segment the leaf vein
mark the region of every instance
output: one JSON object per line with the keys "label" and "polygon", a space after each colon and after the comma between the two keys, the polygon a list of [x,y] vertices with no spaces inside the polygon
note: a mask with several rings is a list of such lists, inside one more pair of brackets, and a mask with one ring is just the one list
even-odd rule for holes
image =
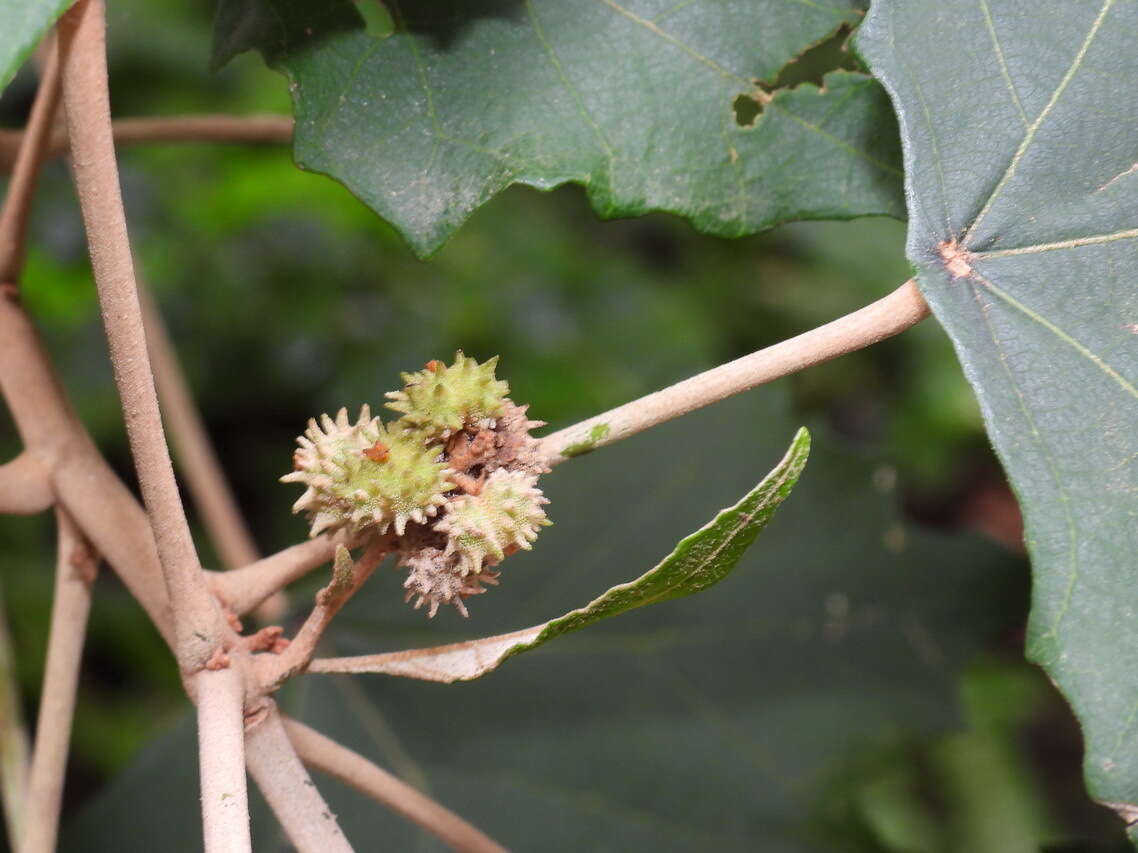
{"label": "leaf vein", "polygon": [[[1032,416],[1031,411],[1008,363],[1008,357],[1003,345],[992,324],[989,309],[980,298],[980,291],[974,282],[972,290],[992,342],[998,354],[998,360],[1016,397],[1019,409],[1038,448],[1059,494],[1067,530],[1068,544],[1068,577],[1062,600],[1050,625],[1041,640],[1057,638],[1060,625],[1069,607],[1074,588],[1081,571],[1077,549],[1078,537],[1077,526],[1070,507],[1070,500],[1058,471],[1058,467]],[[982,277],[976,275],[976,279],[986,282]]]}
{"label": "leaf vein", "polygon": [[1006,185],[1011,180],[1024,156],[1032,144],[1039,128],[1049,115],[1079,69],[1106,16],[1117,0],[1106,0],[1081,45],[1075,57],[1041,112],[1027,128],[1023,137],[1007,168],[993,190],[979,213],[965,231],[960,243],[965,243],[989,212]]}
{"label": "leaf vein", "polygon": [[608,6],[620,15],[645,28],[660,38],[681,49],[694,59],[715,71],[719,75],[737,82],[749,88],[753,85],[751,81],[744,76],[735,73],[724,67],[710,58],[698,52],[675,36],[661,28],[652,21],[642,17],[625,8],[613,0],[598,0]]}
{"label": "leaf vein", "polygon": [[1030,123],[1011,77],[1008,65],[996,32],[990,9],[987,0],[978,0],[985,19],[985,23],[991,39],[994,52],[1007,88],[1026,128]]}
{"label": "leaf vein", "polygon": [[611,185],[615,153],[598,122],[594,119],[585,104],[582,95],[566,74],[559,58],[547,38],[538,20],[532,0],[526,0],[526,9],[535,33],[551,65],[565,89],[574,101],[582,118],[590,127],[596,135],[606,154],[607,168]]}
{"label": "leaf vein", "polygon": [[974,272],[973,275],[991,292],[1007,304],[1050,332],[1093,364],[1121,387],[1128,394],[1138,400],[1138,389],[1114,368],[1099,356],[1071,335],[1026,305],[980,274]]}
{"label": "leaf vein", "polygon": [[1121,240],[1138,238],[1138,228],[1134,228],[1103,235],[1094,235],[1066,240],[1008,249],[971,252],[974,257],[982,259],[988,259],[1045,252],[1050,251],[1075,248],[1091,245],[1105,244]]}

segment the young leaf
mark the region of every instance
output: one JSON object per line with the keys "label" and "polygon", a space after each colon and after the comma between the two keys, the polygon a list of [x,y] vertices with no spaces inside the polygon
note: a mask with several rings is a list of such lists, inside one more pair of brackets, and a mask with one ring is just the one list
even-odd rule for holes
{"label": "young leaf", "polygon": [[1138,54],[1132,44],[1138,28],[1138,4],[1124,0],[1074,0],[1041,8],[989,0],[879,0],[859,33],[858,46],[889,90],[899,113],[905,147],[910,221],[908,252],[927,300],[950,334],[981,404],[989,432],[1022,502],[1035,578],[1027,654],[1046,668],[1076,710],[1086,737],[1085,770],[1091,793],[1131,820],[1138,811],[1138,673],[1138,608],[1134,579],[1138,549],[1138,131]]}
{"label": "young leaf", "polygon": [[660,209],[688,217],[697,228],[721,236],[741,236],[793,219],[903,214],[896,124],[882,89],[866,74],[834,70],[820,88],[811,82],[769,94],[764,90],[807,48],[860,19],[865,0],[835,0],[826,4],[757,0],[702,0],[670,4],[633,0],[558,0],[389,3],[395,32],[372,32],[348,0],[222,0],[215,30],[215,63],[254,46],[291,80],[296,117],[295,158],[302,167],[331,175],[398,228],[419,254],[434,252],[475,209],[513,182],[546,189],[568,182],[582,183],[602,217],[627,216]]}
{"label": "young leaf", "polygon": [[800,427],[783,459],[756,487],[733,506],[721,511],[711,522],[679,542],[673,552],[658,565],[635,580],[614,587],[589,604],[550,621],[521,631],[428,649],[417,649],[385,654],[313,661],[309,672],[367,672],[397,675],[445,683],[476,678],[497,668],[507,658],[535,648],[555,638],[632,609],[696,593],[724,579],[794,487],[809,455],[810,437],[807,430]]}
{"label": "young leaf", "polygon": [[70,4],[70,0],[0,0],[0,93],[4,89],[47,30]]}

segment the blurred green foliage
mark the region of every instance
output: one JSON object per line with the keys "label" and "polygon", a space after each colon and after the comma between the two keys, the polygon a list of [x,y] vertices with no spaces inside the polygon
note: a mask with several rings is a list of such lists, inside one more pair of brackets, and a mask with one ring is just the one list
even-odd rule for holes
{"label": "blurred green foliage", "polygon": [[[792,224],[763,236],[730,242],[699,236],[672,216],[599,223],[576,187],[545,194],[515,188],[484,208],[428,264],[415,259],[396,234],[337,183],[297,170],[283,149],[174,145],[127,150],[120,163],[139,268],[158,296],[217,447],[263,551],[275,550],[303,538],[305,524],[288,513],[295,491],[274,482],[287,469],[294,437],[312,414],[377,400],[399,373],[459,348],[479,358],[501,354],[501,374],[534,415],[561,426],[835,318],[889,292],[911,274],[903,257],[904,225],[890,220]],[[854,780],[867,850],[995,853],[1038,848],[1039,839],[1083,839],[1061,850],[1110,850],[1122,837],[1112,818],[1088,804],[1079,782],[1077,730],[1040,673],[1021,662],[1018,638],[1012,635],[979,659],[960,686],[970,728],[955,735],[885,751]],[[1000,481],[973,399],[942,331],[930,320],[898,338],[784,381],[799,416],[827,422],[854,453],[889,457],[887,472],[921,518],[957,522],[978,491]],[[176,673],[156,634],[107,571],[98,586],[76,723],[67,811],[75,811],[185,709]],[[111,75],[116,115],[288,111],[287,84],[247,54],[212,76],[207,71],[211,3],[188,0],[121,0],[111,6]],[[47,168],[36,208],[24,292],[83,419],[124,479],[133,482],[75,204],[62,163]],[[0,519],[5,555],[0,570],[28,717],[33,720],[48,619],[54,541],[50,518]],[[0,101],[0,123],[16,126],[30,103],[33,81],[25,72]],[[8,459],[19,446],[4,413],[0,426],[0,449]],[[1023,597],[1009,596],[1004,624],[1019,625],[1025,616]],[[207,564],[214,561],[205,535],[198,535]],[[420,641],[440,638],[424,621]]]}

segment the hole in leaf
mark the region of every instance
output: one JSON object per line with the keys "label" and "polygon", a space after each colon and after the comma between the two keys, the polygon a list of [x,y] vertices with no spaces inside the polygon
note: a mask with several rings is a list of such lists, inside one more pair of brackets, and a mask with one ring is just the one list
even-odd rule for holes
{"label": "hole in leaf", "polygon": [[825,73],[837,70],[864,71],[863,67],[848,49],[848,42],[853,29],[849,24],[842,24],[830,35],[815,44],[805,48],[796,56],[786,63],[770,81],[756,80],[754,92],[738,94],[732,104],[736,122],[740,127],[751,128],[755,126],[764,106],[778,91],[792,89],[804,83],[810,83],[822,88]]}
{"label": "hole in leaf", "polygon": [[856,58],[848,49],[848,41],[853,29],[847,24],[842,24],[835,32],[821,41],[805,49],[783,66],[773,80],[768,84],[764,81],[760,81],[760,85],[765,91],[772,92],[779,89],[789,89],[805,83],[813,83],[821,88],[825,73],[837,70],[864,70]]}
{"label": "hole in leaf", "polygon": [[736,122],[740,127],[753,127],[763,107],[751,94],[739,94],[732,103]]}

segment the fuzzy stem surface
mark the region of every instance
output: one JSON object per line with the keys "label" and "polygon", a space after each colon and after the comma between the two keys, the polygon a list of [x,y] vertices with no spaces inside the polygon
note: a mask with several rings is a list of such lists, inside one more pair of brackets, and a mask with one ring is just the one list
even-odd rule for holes
{"label": "fuzzy stem surface", "polygon": [[14,649],[1,596],[0,597],[0,799],[3,805],[6,832],[9,850],[18,850],[23,831],[30,748],[28,734],[21,710],[19,683],[16,670]]}
{"label": "fuzzy stem surface", "polygon": [[913,280],[909,280],[887,296],[857,311],[792,338],[722,365],[542,438],[539,447],[548,465],[554,466],[568,459],[607,445],[741,392],[879,342],[909,328],[929,315],[929,309]]}
{"label": "fuzzy stem surface", "polygon": [[158,392],[179,464],[204,525],[224,565],[228,568],[248,565],[256,561],[259,555],[251,533],[245,523],[210,440],[162,317],[149,290],[143,286],[139,292],[148,346]]}
{"label": "fuzzy stem surface", "polygon": [[362,585],[389,552],[389,546],[383,537],[372,540],[358,560],[352,561],[346,548],[339,545],[331,582],[317,593],[314,607],[289,646],[278,656],[263,655],[258,658],[260,681],[266,691],[274,690],[290,678],[304,671],[311,661],[320,638],[336,615]]}
{"label": "fuzzy stem surface", "polygon": [[64,96],[68,119],[74,175],[115,376],[144,503],[151,522],[169,599],[174,604],[175,652],[184,675],[191,675],[203,668],[220,645],[224,634],[221,614],[205,582],[180,499],[162,425],[138,297],[112,137],[105,53],[105,12],[102,0],[81,0],[60,19],[59,34]]}
{"label": "fuzzy stem surface", "polygon": [[41,165],[46,155],[60,94],[60,72],[57,49],[53,39],[49,39],[47,56],[26,129],[20,139],[3,207],[0,211],[0,281],[18,282],[24,264],[28,217]]}
{"label": "fuzzy stem surface", "polygon": [[202,670],[192,677],[190,687],[196,697],[204,845],[206,853],[251,853],[251,843],[245,760],[244,703],[245,694],[243,673],[234,666],[214,671]]}
{"label": "fuzzy stem surface", "polygon": [[273,594],[328,562],[334,556],[338,539],[328,533],[293,546],[237,569],[222,573],[212,573],[208,575],[214,594],[231,609],[235,615],[240,616],[258,607]]}
{"label": "fuzzy stem surface", "polygon": [[27,515],[39,513],[51,506],[54,500],[54,495],[51,484],[50,470],[39,454],[31,451],[24,451],[13,460],[0,466],[0,513],[7,514]]}
{"label": "fuzzy stem surface", "polygon": [[[217,114],[195,115],[130,118],[115,120],[113,124],[114,139],[117,145],[128,145],[148,143],[218,143],[241,144],[285,144],[292,140],[293,120],[290,116],[266,114],[244,116]],[[0,131],[0,174],[12,170],[24,135],[21,131]],[[67,153],[68,147],[66,132],[61,130],[51,133],[46,149],[47,156],[60,156]]]}
{"label": "fuzzy stem surface", "polygon": [[284,718],[284,726],[289,738],[302,761],[307,765],[343,782],[426,830],[453,849],[465,853],[505,853],[505,849],[486,834],[420,791],[353,751],[298,721]]}
{"label": "fuzzy stem surface", "polygon": [[246,759],[249,770],[298,853],[351,853],[352,848],[298,756],[290,741],[274,703],[270,699],[267,714],[250,728],[246,735]]}
{"label": "fuzzy stem surface", "polygon": [[22,853],[49,853],[55,849],[79,674],[91,601],[91,590],[97,569],[98,560],[67,511],[57,508],[58,548],[54,594],[46,660],[25,806],[24,831],[18,850]]}
{"label": "fuzzy stem surface", "polygon": [[19,300],[16,288],[0,284],[0,388],[28,452],[37,454],[51,473],[53,492],[147,613],[169,646],[173,647],[173,620],[153,537],[145,512],[107,463],[76,416],[52,366],[42,340]]}

